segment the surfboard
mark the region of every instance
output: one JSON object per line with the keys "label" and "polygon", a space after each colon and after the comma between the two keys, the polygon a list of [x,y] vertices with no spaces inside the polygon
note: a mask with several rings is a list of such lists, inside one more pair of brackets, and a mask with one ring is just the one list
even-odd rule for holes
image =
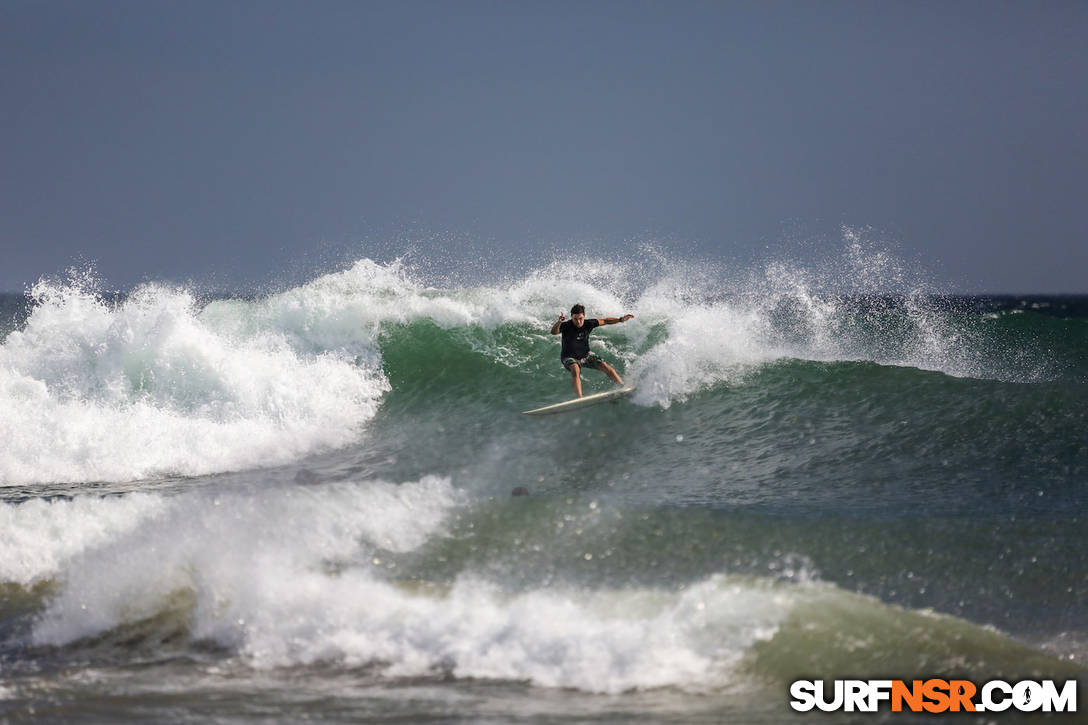
{"label": "surfboard", "polygon": [[548,415],[569,412],[623,397],[635,392],[633,387],[624,387],[569,400],[555,404],[522,412],[526,415]]}

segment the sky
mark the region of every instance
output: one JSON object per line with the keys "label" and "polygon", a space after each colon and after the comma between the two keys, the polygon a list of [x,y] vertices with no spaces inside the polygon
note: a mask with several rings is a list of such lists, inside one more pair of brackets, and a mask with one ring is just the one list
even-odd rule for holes
{"label": "sky", "polygon": [[858,230],[961,293],[1087,293],[1088,248],[1083,219],[1088,188],[1088,2],[867,1],[643,2],[580,1],[226,2],[0,0],[0,290],[20,291],[40,277],[91,264],[107,283],[120,287],[150,280],[203,280],[226,288],[306,275],[325,264],[412,248],[419,254],[533,256],[545,249],[622,253],[634,243],[654,243],[678,255],[750,264],[770,253],[818,260],[841,253],[843,228]]}

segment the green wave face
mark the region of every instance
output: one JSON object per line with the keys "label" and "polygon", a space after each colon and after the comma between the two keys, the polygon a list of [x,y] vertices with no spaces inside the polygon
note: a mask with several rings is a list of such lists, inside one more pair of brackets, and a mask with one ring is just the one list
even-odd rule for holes
{"label": "green wave face", "polygon": [[[634,400],[545,420],[519,418],[518,411],[570,397],[569,376],[558,363],[555,340],[530,325],[445,329],[426,321],[392,326],[379,337],[383,367],[391,386],[373,427],[373,445],[393,450],[404,439],[421,443],[386,472],[410,478],[433,470],[465,469],[492,494],[520,485],[547,491],[595,489],[599,487],[672,503],[837,509],[842,497],[851,497],[857,511],[894,511],[905,504],[935,511],[979,509],[993,512],[1012,502],[1032,507],[1037,489],[1047,489],[1051,496],[1080,495],[1076,483],[1085,472],[1086,386],[1068,378],[1031,382],[974,378],[870,361],[818,361],[787,357],[725,365],[695,374],[699,382],[676,395],[642,362],[644,351],[668,347],[664,322],[642,341],[610,336],[599,348],[637,390]],[[586,392],[607,389],[611,384],[597,372],[583,374]],[[1029,478],[1037,488],[1021,490]],[[501,477],[487,466],[500,466]]]}

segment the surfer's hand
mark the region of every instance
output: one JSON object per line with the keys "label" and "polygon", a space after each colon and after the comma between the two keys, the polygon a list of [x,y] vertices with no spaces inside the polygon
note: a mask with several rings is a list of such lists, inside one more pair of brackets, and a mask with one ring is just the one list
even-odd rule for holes
{"label": "surfer's hand", "polygon": [[561,313],[558,319],[561,323],[565,318],[565,314],[563,313]]}
{"label": "surfer's hand", "polygon": [[627,314],[620,318],[621,322],[625,322],[629,320],[634,318],[634,314]]}

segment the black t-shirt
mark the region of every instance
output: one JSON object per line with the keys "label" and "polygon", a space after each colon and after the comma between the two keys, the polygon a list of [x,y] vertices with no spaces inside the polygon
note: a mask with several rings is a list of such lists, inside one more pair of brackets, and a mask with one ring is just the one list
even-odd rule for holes
{"label": "black t-shirt", "polygon": [[580,360],[589,355],[588,337],[590,332],[599,325],[598,318],[586,318],[580,328],[575,326],[572,320],[565,320],[559,327],[562,338],[561,359],[572,358]]}

